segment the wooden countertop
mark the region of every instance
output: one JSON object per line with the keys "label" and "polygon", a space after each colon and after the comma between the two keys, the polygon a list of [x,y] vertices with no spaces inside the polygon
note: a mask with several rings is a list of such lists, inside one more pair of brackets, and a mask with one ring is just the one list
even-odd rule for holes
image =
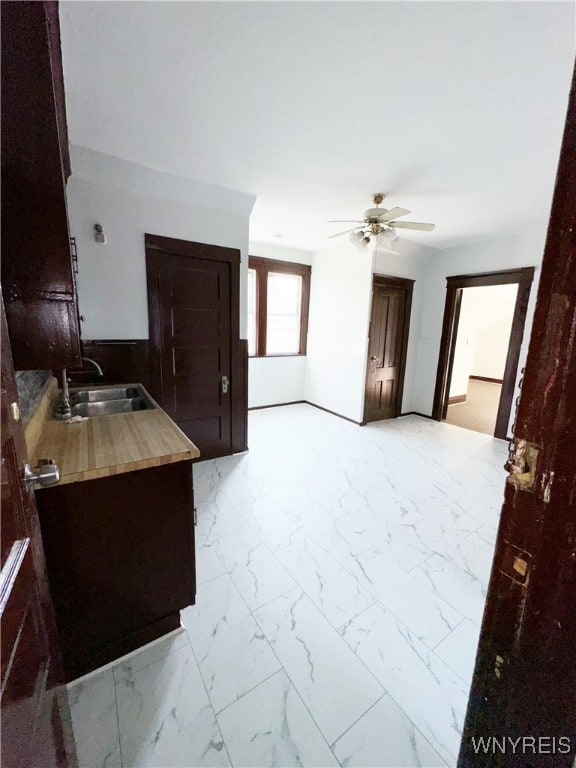
{"label": "wooden countertop", "polygon": [[161,408],[156,409],[88,418],[84,421],[72,423],[53,419],[50,407],[34,447],[30,446],[30,459],[32,464],[38,458],[51,458],[60,468],[60,485],[104,477],[200,457],[200,451],[184,434]]}

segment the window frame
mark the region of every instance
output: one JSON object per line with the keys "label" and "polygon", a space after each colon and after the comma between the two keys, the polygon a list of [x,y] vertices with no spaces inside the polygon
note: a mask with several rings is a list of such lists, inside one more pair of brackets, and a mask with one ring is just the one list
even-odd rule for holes
{"label": "window frame", "polygon": [[[256,295],[255,318],[256,337],[255,342],[255,353],[249,357],[282,357],[305,356],[307,352],[307,342],[311,273],[311,265],[253,256],[249,256],[248,268],[255,271],[255,291]],[[295,353],[266,354],[267,332],[267,299],[268,277],[269,272],[293,275],[298,275],[302,277],[300,320],[299,351]]]}

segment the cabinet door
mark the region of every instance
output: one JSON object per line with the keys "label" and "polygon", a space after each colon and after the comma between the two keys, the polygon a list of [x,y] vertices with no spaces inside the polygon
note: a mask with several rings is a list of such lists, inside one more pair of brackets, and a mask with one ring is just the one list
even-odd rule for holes
{"label": "cabinet door", "polygon": [[26,456],[23,427],[10,406],[17,401],[14,377],[2,306],[0,300],[0,315],[2,354],[0,377],[1,403],[0,478],[2,510],[0,532],[1,721],[1,759],[3,768],[21,768],[25,766],[41,766],[45,768],[72,768],[76,763],[72,735],[64,725],[70,719],[56,637],[52,605],[47,582],[42,544],[33,493],[25,492],[20,477]]}
{"label": "cabinet door", "polygon": [[77,308],[65,195],[65,175],[68,171],[67,144],[57,9],[57,3],[31,2],[3,3],[2,14],[2,176],[3,181],[2,224],[3,247],[2,282],[15,368],[28,369],[74,367],[80,365],[80,353]]}

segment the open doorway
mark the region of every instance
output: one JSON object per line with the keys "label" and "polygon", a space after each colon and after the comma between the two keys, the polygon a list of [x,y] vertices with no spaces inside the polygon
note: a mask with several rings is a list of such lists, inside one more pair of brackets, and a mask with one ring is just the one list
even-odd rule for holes
{"label": "open doorway", "polygon": [[461,298],[447,410],[445,420],[458,426],[492,435],[494,434],[504,375],[518,288],[518,284],[501,285],[461,288]]}
{"label": "open doorway", "polygon": [[433,418],[505,439],[507,436],[530,289],[534,268],[524,268],[516,270],[451,277],[447,277],[447,293],[433,413]]}

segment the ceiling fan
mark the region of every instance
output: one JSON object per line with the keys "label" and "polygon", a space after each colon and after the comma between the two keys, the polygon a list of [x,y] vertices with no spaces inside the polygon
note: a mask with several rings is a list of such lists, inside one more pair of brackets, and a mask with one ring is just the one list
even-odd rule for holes
{"label": "ceiling fan", "polygon": [[430,223],[408,222],[400,222],[396,220],[410,213],[410,211],[399,207],[395,207],[389,210],[377,207],[383,202],[385,195],[381,193],[376,193],[371,196],[376,207],[367,209],[362,220],[338,221],[331,221],[327,223],[356,223],[353,228],[331,235],[329,239],[341,236],[350,233],[350,239],[360,250],[366,248],[373,238],[380,246],[389,246],[399,239],[395,229],[408,229],[424,231],[432,231],[436,225]]}

